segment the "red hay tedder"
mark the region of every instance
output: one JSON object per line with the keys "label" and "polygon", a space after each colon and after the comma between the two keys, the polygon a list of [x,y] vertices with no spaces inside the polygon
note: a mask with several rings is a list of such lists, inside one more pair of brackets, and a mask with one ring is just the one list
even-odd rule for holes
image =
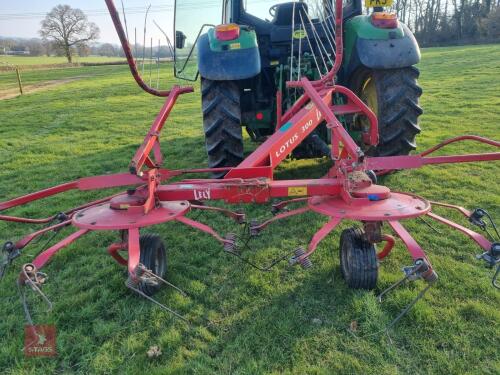
{"label": "red hay tedder", "polygon": [[[278,114],[277,131],[236,167],[212,169],[171,170],[164,168],[159,139],[163,127],[178,97],[193,91],[192,87],[174,87],[168,91],[160,91],[148,86],[139,75],[113,0],[106,1],[135,80],[146,91],[157,96],[165,97],[166,101],[132,160],[129,173],[83,178],[0,203],[0,212],[71,190],[97,190],[122,186],[129,188],[126,192],[92,202],[48,218],[37,219],[0,215],[0,220],[20,223],[49,225],[15,242],[7,242],[2,249],[5,255],[0,273],[37,237],[65,226],[73,226],[77,231],[39,254],[31,263],[23,265],[18,281],[19,285],[28,285],[43,295],[40,289],[45,277],[41,270],[54,255],[90,231],[119,231],[120,240],[108,247],[109,254],[120,264],[128,268],[128,287],[183,319],[180,315],[150,297],[163,283],[173,286],[164,279],[166,263],[165,248],[157,236],[140,234],[141,228],[171,221],[176,221],[211,235],[223,246],[224,251],[239,256],[235,234],[223,236],[207,225],[186,217],[187,213],[194,210],[213,210],[232,218],[239,224],[247,222],[243,212],[205,205],[207,201],[222,200],[230,204],[250,204],[267,203],[276,198],[288,198],[273,205],[274,218],[262,223],[249,221],[249,235],[257,235],[273,222],[310,211],[326,216],[327,221],[315,234],[306,248],[298,248],[288,262],[307,268],[311,266],[311,257],[320,242],[345,219],[360,221],[363,227],[343,230],[340,241],[341,272],[348,286],[353,288],[374,289],[377,280],[378,261],[389,255],[395,243],[395,238],[382,232],[385,223],[405,245],[414,261],[412,266],[404,268],[404,278],[383,292],[380,296],[407,280],[424,279],[428,285],[403,312],[407,311],[439,277],[425,252],[401,223],[406,219],[426,216],[460,231],[477,243],[483,251],[481,257],[490,267],[498,266],[492,283],[497,287],[496,279],[500,257],[500,244],[432,212],[432,206],[442,206],[459,211],[472,223],[484,229],[487,212],[479,209],[472,212],[458,206],[429,201],[416,195],[392,191],[387,187],[376,184],[376,173],[405,169],[419,168],[425,165],[500,160],[500,152],[445,156],[431,156],[434,152],[451,143],[468,140],[500,148],[499,142],[472,135],[455,137],[418,154],[406,156],[367,157],[344,128],[336,116],[355,113],[366,116],[370,125],[364,136],[366,144],[375,146],[378,141],[377,117],[352,91],[335,83],[335,77],[342,60],[342,0],[335,0],[337,54],[335,64],[328,74],[318,81],[301,80],[288,82],[287,86],[302,90],[303,94],[287,112]],[[273,180],[274,169],[321,123],[325,123],[332,139],[331,156],[334,164],[325,176],[318,179]],[[208,173],[226,172],[224,179],[187,179],[172,183],[171,178],[192,173]],[[302,207],[286,211],[286,205],[303,202]],[[334,96],[343,96],[343,105],[333,100]],[[376,243],[385,243],[383,249],[376,253]]]}

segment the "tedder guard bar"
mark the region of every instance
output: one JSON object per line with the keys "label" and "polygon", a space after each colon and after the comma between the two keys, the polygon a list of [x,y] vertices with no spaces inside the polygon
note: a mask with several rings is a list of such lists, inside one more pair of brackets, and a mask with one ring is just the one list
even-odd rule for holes
{"label": "tedder guard bar", "polygon": [[[162,129],[179,95],[193,91],[192,87],[175,86],[167,91],[158,91],[146,85],[138,73],[118,14],[112,0],[105,0],[134,78],[141,88],[150,94],[166,97],[166,101],[130,163],[130,173],[123,173],[83,178],[0,203],[0,212],[70,190],[97,190],[122,186],[130,188],[125,192],[85,204],[47,218],[38,219],[1,215],[0,220],[21,223],[46,225],[45,227],[3,247],[4,258],[0,264],[0,278],[13,259],[21,255],[21,250],[36,238],[66,226],[76,227],[74,233],[40,253],[32,263],[24,265],[19,280],[20,285],[30,285],[38,291],[42,280],[39,270],[59,251],[91,230],[111,230],[120,232],[120,240],[109,247],[108,251],[118,263],[128,267],[128,287],[158,304],[145,291],[153,278],[167,282],[140,263],[140,228],[170,221],[176,221],[211,235],[223,245],[225,251],[234,255],[238,254],[236,236],[232,234],[223,236],[207,225],[186,217],[189,212],[197,210],[210,210],[226,215],[240,224],[245,222],[245,213],[206,205],[210,200],[222,200],[228,203],[266,203],[275,198],[289,198],[273,205],[274,217],[262,223],[251,222],[249,226],[250,235],[256,235],[273,222],[306,212],[313,212],[327,217],[327,222],[312,238],[307,248],[298,248],[289,262],[308,268],[311,264],[310,257],[322,239],[335,229],[343,219],[359,221],[363,226],[363,241],[373,248],[372,244],[386,242],[383,250],[376,255],[380,259],[388,256],[396,240],[392,236],[382,233],[382,224],[386,223],[404,243],[414,261],[413,266],[406,267],[404,280],[424,279],[430,285],[437,279],[437,275],[425,253],[399,221],[406,219],[426,216],[460,231],[476,242],[485,251],[480,257],[492,267],[500,262],[500,244],[432,212],[432,205],[439,205],[458,210],[474,224],[484,228],[484,210],[471,212],[462,207],[436,202],[430,202],[414,194],[392,192],[388,187],[376,185],[373,171],[385,172],[437,164],[500,160],[500,152],[445,156],[428,156],[450,143],[468,140],[499,148],[499,142],[472,135],[455,137],[419,154],[407,156],[366,157],[338,120],[337,115],[354,114],[367,117],[370,125],[362,140],[373,147],[378,143],[377,117],[352,91],[335,83],[335,77],[342,60],[342,0],[335,0],[335,20],[338,51],[333,68],[321,80],[313,81],[303,78],[299,81],[288,82],[286,86],[301,89],[304,94],[280,117],[276,132],[236,167],[170,170],[162,167],[163,161],[159,138]],[[308,134],[322,123],[326,123],[332,139],[331,156],[334,164],[322,179],[273,180],[274,170]],[[173,183],[172,178],[191,173],[209,173],[216,172],[227,172],[224,179],[187,179]],[[306,203],[303,207],[286,212],[277,213],[291,203]],[[374,288],[373,284],[354,283],[348,284],[360,288]],[[343,104],[335,104],[334,95],[344,96]],[[128,251],[128,257],[122,257],[118,251]],[[408,308],[426,292],[426,287]],[[353,273],[345,277],[362,277]],[[495,276],[492,284],[497,285]]]}

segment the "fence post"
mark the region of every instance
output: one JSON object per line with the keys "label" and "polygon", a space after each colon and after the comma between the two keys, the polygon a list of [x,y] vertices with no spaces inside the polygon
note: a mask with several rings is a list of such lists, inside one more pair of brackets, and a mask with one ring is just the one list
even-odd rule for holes
{"label": "fence post", "polygon": [[19,68],[20,67],[16,66],[15,67],[17,78],[18,83],[21,96],[23,93],[23,91],[21,78]]}

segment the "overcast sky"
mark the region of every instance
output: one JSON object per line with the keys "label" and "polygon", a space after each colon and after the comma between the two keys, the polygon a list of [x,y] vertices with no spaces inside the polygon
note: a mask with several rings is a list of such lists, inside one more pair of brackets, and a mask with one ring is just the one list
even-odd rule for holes
{"label": "overcast sky", "polygon": [[[101,31],[100,42],[106,42],[119,43],[104,1],[103,0],[0,0],[0,36],[21,37],[39,37],[38,31],[45,14],[58,4],[67,4],[74,8],[78,8],[84,11],[90,20],[98,25]],[[124,0],[129,28],[129,34],[134,33],[134,26],[138,29],[138,39],[142,40],[144,21],[144,16],[147,6],[151,4],[149,16],[150,21],[154,20],[170,34],[172,27],[171,23],[174,0]],[[156,45],[158,38],[164,39],[151,22],[147,29],[148,38],[153,37]],[[115,0],[116,7],[121,11],[121,0]],[[180,0],[180,2],[193,4],[197,0]],[[133,39],[133,34],[129,38]],[[211,1],[216,3],[220,1]]]}
{"label": "overcast sky", "polygon": [[[119,43],[104,0],[0,0],[0,36],[30,38],[39,36],[40,23],[48,12],[56,5],[65,4],[81,9],[87,16],[89,20],[97,24],[101,31],[99,42]],[[164,46],[165,38],[152,21],[156,21],[163,30],[171,37],[173,33],[173,16],[174,0],[123,0],[128,26],[130,43],[134,43],[134,29],[137,28],[137,42],[142,43],[144,36],[144,19],[147,7],[151,5],[148,17],[146,45],[150,44],[151,37],[153,40],[153,44],[157,46],[159,39]],[[177,29],[183,31],[188,37],[188,42],[193,42],[202,24],[217,24],[221,23],[222,5],[223,0],[177,0]],[[269,7],[277,3],[286,2],[291,0],[247,0],[243,2],[248,5],[247,11],[261,18],[269,18]],[[121,0],[114,0],[114,4],[122,15]]]}

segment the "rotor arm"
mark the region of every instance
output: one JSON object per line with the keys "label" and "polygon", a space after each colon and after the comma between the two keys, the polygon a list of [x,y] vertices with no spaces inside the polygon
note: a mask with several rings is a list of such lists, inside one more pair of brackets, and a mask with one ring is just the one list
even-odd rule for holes
{"label": "rotor arm", "polygon": [[457,155],[431,156],[426,156],[450,144],[466,140],[472,140],[500,148],[500,142],[477,136],[471,135],[465,135],[448,139],[435,146],[416,155],[381,157],[370,157],[366,158],[366,170],[387,171],[402,169],[412,169],[419,168],[426,165],[438,164],[471,162],[500,160],[500,152],[480,153],[475,154]]}

